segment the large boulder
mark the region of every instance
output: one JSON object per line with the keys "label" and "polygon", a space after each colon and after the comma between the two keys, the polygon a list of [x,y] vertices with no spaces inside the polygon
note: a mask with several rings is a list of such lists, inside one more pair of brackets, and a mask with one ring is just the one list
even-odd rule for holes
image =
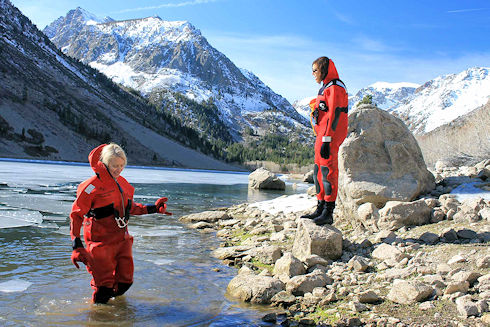
{"label": "large boulder", "polygon": [[326,259],[338,259],[342,254],[342,233],[334,227],[329,225],[322,226],[318,226],[310,219],[300,219],[298,225],[293,245],[292,252],[293,256],[304,262],[306,259],[315,254]]}
{"label": "large boulder", "polygon": [[228,285],[227,290],[228,294],[241,300],[247,302],[263,304],[267,304],[271,302],[272,297],[284,289],[285,285],[279,280],[275,278],[267,276],[254,275],[253,273],[241,273],[233,278]]}
{"label": "large boulder", "polygon": [[285,190],[285,182],[280,179],[273,173],[261,167],[256,170],[250,174],[248,178],[249,180],[249,188],[256,189],[264,189],[281,190]]}
{"label": "large boulder", "polygon": [[345,216],[356,216],[358,207],[363,203],[372,202],[380,209],[389,201],[412,201],[419,195],[428,192],[435,187],[434,176],[428,171],[419,146],[416,140],[405,124],[399,119],[387,112],[371,105],[362,105],[355,108],[349,115],[349,134],[339,150],[338,162],[339,166],[339,203]]}

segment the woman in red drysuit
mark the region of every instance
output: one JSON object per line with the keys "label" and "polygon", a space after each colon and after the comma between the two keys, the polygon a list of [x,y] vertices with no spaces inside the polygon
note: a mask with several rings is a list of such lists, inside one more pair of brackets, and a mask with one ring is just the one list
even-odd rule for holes
{"label": "woman in red drysuit", "polygon": [[[119,145],[111,143],[101,145],[91,151],[89,155],[89,162],[96,175],[81,183],[77,189],[77,197],[73,204],[70,216],[70,232],[73,243],[72,262],[79,269],[77,262],[83,262],[93,277],[91,285],[94,290],[92,299],[94,303],[107,303],[110,298],[124,294],[132,284],[134,268],[132,254],[133,237],[128,233],[127,227],[129,215],[140,215],[152,213],[172,214],[165,211],[167,198],[159,198],[154,205],[144,205],[133,202],[134,188],[120,175],[127,162],[125,153]],[[80,230],[83,224],[86,247],[85,249],[80,238]]]}
{"label": "woman in red drysuit", "polygon": [[322,84],[317,97],[311,104],[314,108],[313,115],[315,119],[314,129],[316,133],[315,150],[314,182],[315,182],[318,203],[315,211],[311,214],[302,216],[302,218],[308,218],[313,219],[317,225],[333,224],[333,214],[338,188],[338,151],[347,134],[348,116],[348,97],[346,87],[339,78],[336,68],[332,60],[326,57],[320,57],[313,62],[312,67],[312,72],[316,82]]}

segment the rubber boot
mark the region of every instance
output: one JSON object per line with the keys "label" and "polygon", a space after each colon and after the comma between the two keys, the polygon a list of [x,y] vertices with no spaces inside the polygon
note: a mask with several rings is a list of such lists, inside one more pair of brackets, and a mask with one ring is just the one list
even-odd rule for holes
{"label": "rubber boot", "polygon": [[316,210],[312,213],[310,214],[306,214],[300,217],[300,218],[304,218],[313,219],[321,215],[324,209],[325,203],[327,203],[323,200],[318,200],[317,206]]}
{"label": "rubber boot", "polygon": [[326,224],[332,225],[333,223],[333,213],[335,206],[335,202],[326,202],[324,209],[321,214],[315,218],[314,217],[314,221],[318,226],[322,226]]}
{"label": "rubber boot", "polygon": [[102,287],[98,287],[96,291],[94,291],[93,296],[93,301],[94,303],[105,304],[109,301],[110,298],[114,296],[114,291],[112,288],[101,286]]}
{"label": "rubber boot", "polygon": [[116,289],[114,293],[114,296],[118,296],[122,295],[131,287],[132,283],[118,283]]}

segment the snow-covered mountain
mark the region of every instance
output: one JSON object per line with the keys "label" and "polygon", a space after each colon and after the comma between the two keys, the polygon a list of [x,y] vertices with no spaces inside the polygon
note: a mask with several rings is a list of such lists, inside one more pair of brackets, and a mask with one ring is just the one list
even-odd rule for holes
{"label": "snow-covered mountain", "polygon": [[420,85],[412,83],[405,83],[407,82],[397,83],[377,82],[369,86],[360,90],[353,96],[349,97],[349,107],[352,108],[355,104],[363,99],[367,95],[371,95],[374,103],[380,108],[389,111],[403,103],[407,98],[411,96]]}
{"label": "snow-covered mountain", "polygon": [[424,134],[433,130],[438,127],[448,123],[482,106],[488,102],[490,98],[490,68],[486,67],[474,67],[457,74],[451,74],[440,76],[426,83],[419,88],[399,106],[392,108],[392,111],[403,119],[415,134]]}
{"label": "snow-covered mountain", "polygon": [[388,111],[402,118],[414,134],[425,134],[466,114],[484,105],[490,98],[490,76],[488,67],[473,67],[457,74],[451,74],[440,76],[420,86],[412,83],[395,83],[377,82],[357,92],[355,96],[349,98],[350,109],[366,95],[372,95],[373,101],[378,107]]}
{"label": "snow-covered mountain", "polygon": [[293,106],[299,114],[303,116],[305,119],[310,120],[310,116],[311,110],[309,104],[311,100],[316,98],[316,96],[314,97],[308,97],[300,100],[294,101]]}
{"label": "snow-covered mountain", "polygon": [[150,17],[121,21],[115,21],[110,18],[100,19],[80,8],[68,12],[65,17],[61,17],[44,29],[45,34],[67,55],[74,57],[106,74],[114,81],[130,88],[134,89],[151,98],[156,92],[164,103],[172,102],[172,95],[167,91],[178,92],[198,102],[212,102],[219,110],[218,117],[237,135],[244,126],[250,125],[256,127],[255,121],[264,111],[273,110],[276,118],[288,121],[294,125],[304,125],[305,121],[294,109],[286,99],[275,93],[251,72],[240,70],[223,54],[211,46],[196,27],[186,21],[166,21],[158,17]]}

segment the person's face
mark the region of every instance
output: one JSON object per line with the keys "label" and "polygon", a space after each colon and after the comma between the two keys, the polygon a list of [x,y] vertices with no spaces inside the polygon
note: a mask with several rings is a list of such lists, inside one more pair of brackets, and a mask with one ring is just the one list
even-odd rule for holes
{"label": "person's face", "polygon": [[315,64],[313,64],[312,69],[312,73],[314,78],[317,83],[321,83],[321,72],[317,65]]}
{"label": "person's face", "polygon": [[121,173],[124,168],[126,163],[125,160],[119,157],[115,156],[116,157],[112,157],[109,161],[108,169],[111,175],[114,179],[117,179]]}

